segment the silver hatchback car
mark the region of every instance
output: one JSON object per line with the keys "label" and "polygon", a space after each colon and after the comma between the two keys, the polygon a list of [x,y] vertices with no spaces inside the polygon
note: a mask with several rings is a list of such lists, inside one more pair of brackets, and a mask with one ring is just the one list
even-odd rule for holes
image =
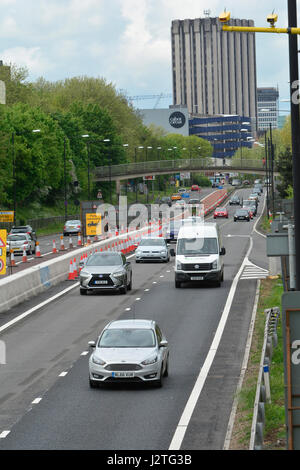
{"label": "silver hatchback car", "polygon": [[167,244],[164,238],[160,237],[145,237],[141,239],[141,240],[135,252],[136,263],[143,261],[156,261],[169,262],[170,258]]}
{"label": "silver hatchback car", "polygon": [[88,345],[94,349],[89,359],[89,379],[90,387],[94,388],[103,383],[129,382],[148,383],[161,387],[163,382],[163,377],[168,376],[169,358],[169,351],[168,342],[155,321],[149,320],[132,319],[128,320],[119,320],[109,323],[104,329],[96,342],[92,341]]}

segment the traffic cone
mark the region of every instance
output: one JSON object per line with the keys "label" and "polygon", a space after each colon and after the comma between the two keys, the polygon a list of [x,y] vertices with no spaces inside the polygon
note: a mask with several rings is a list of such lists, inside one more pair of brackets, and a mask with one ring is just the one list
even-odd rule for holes
{"label": "traffic cone", "polygon": [[78,235],[78,239],[77,246],[82,246],[81,234],[79,231]]}
{"label": "traffic cone", "polygon": [[77,268],[76,263],[76,258],[74,258],[73,263],[74,267],[73,265],[73,272],[74,278],[75,280],[78,276]]}
{"label": "traffic cone", "polygon": [[[84,259],[83,255],[81,255],[80,263],[83,263],[83,259]],[[81,267],[79,263],[78,273],[79,271],[79,274],[82,268],[82,265]]]}
{"label": "traffic cone", "polygon": [[74,277],[73,267],[72,258],[70,261],[69,270],[68,279],[66,280],[72,280],[76,279]]}
{"label": "traffic cone", "polygon": [[36,245],[35,256],[37,257],[41,257],[40,246],[39,247],[39,243],[37,240]]}
{"label": "traffic cone", "polygon": [[69,249],[73,249],[73,242],[70,234],[69,239]]}
{"label": "traffic cone", "polygon": [[57,253],[56,244],[55,240],[53,240],[53,246],[52,253]]}
{"label": "traffic cone", "polygon": [[87,238],[87,244],[90,245],[91,244],[91,240],[89,235]]}
{"label": "traffic cone", "polygon": [[60,236],[60,241],[61,239],[60,246],[60,251],[64,251],[65,249],[64,245],[63,236]]}
{"label": "traffic cone", "polygon": [[15,263],[14,254],[13,250],[10,250],[10,266],[15,266]]}
{"label": "traffic cone", "polygon": [[22,262],[24,263],[28,262],[26,250],[25,245],[23,247],[23,251]]}

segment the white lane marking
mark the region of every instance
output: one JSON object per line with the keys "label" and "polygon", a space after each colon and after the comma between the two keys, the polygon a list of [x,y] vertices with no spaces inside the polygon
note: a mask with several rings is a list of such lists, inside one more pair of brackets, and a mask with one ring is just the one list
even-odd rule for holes
{"label": "white lane marking", "polygon": [[[53,301],[72,290],[80,285],[80,284],[81,283],[77,282],[76,283],[51,297],[32,308],[28,310],[22,314],[18,316],[9,322],[0,327],[0,333],[4,331],[20,321],[39,309]],[[133,258],[134,254],[129,256],[128,255],[127,259]]]}
{"label": "white lane marking", "polygon": [[0,439],[3,439],[7,437],[7,435],[12,431],[8,430],[3,431],[0,435]]}
{"label": "white lane marking", "polygon": [[81,354],[81,356],[85,356],[90,353],[89,352],[89,351],[83,351]]}
{"label": "white lane marking", "polygon": [[32,308],[28,310],[22,314],[18,316],[9,322],[0,327],[0,333],[4,331],[13,325],[44,306],[56,299],[67,293],[73,289],[79,286],[79,282],[76,282],[76,283],[51,297]]}
{"label": "white lane marking", "polygon": [[35,399],[32,401],[32,404],[36,404],[40,403],[40,402],[42,399],[42,397],[39,397]]}
{"label": "white lane marking", "polygon": [[245,266],[248,261],[248,257],[251,252],[253,245],[253,241],[250,236],[250,245],[247,253],[232,283],[222,315],[216,332],[203,365],[200,371],[193,389],[187,402],[178,424],[170,445],[168,450],[180,450],[186,431],[200,395],[217,352],[225,327],[230,311],[234,297],[241,274]]}
{"label": "white lane marking", "polygon": [[68,373],[69,372],[65,371],[61,373],[60,372],[59,377],[65,377]]}
{"label": "white lane marking", "polygon": [[132,309],[129,307],[124,309],[126,310],[124,311],[130,311]]}
{"label": "white lane marking", "polygon": [[153,281],[153,284],[157,284],[157,282],[155,281]]}
{"label": "white lane marking", "polygon": [[226,434],[224,443],[223,450],[229,450],[230,447],[231,437],[235,420],[238,404],[240,391],[241,391],[244,378],[247,370],[247,366],[250,354],[253,334],[257,309],[260,293],[260,280],[258,280],[257,283],[256,293],[251,319],[247,341],[243,360],[240,377],[238,383],[234,401],[231,413],[229,420]]}
{"label": "white lane marking", "polygon": [[142,299],[141,298],[139,297],[134,300],[138,301]]}
{"label": "white lane marking", "polygon": [[146,289],[143,291],[147,292],[151,289]]}

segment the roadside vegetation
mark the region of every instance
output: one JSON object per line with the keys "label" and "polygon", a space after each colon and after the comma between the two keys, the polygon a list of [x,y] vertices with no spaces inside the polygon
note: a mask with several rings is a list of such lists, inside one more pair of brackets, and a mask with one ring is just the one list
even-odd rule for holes
{"label": "roadside vegetation", "polygon": [[[38,205],[56,210],[64,199],[65,183],[67,190],[68,205],[72,206],[74,202],[88,199],[88,164],[91,176],[95,167],[105,165],[150,160],[209,157],[212,153],[212,148],[209,142],[195,136],[186,137],[176,134],[166,134],[161,128],[145,126],[139,113],[128,101],[126,96],[103,78],[76,77],[56,82],[49,82],[41,78],[33,83],[27,81],[28,73],[26,69],[12,65],[9,75],[6,67],[0,68],[7,72],[0,79],[5,80],[7,92],[7,105],[0,105],[0,206],[2,210],[12,209],[14,196],[14,161],[15,163],[17,219],[26,217],[26,211]],[[91,198],[96,198],[98,190],[101,189],[104,200],[109,200],[109,183],[93,183],[91,178]],[[166,175],[161,177],[162,184],[166,184],[170,178]]]}
{"label": "roadside vegetation", "polygon": [[[260,363],[262,350],[266,317],[265,314],[265,309],[278,306],[281,307],[281,298],[283,291],[282,280],[280,278],[261,280],[260,295],[257,311],[249,359],[246,373],[244,379],[242,389],[238,397],[238,407],[232,437],[230,449],[235,450],[248,450],[250,441],[253,412]],[[285,412],[284,401],[283,354],[282,321],[280,317],[277,330],[278,338],[278,345],[273,350],[272,362],[270,368],[271,403],[265,405],[265,416],[264,449],[269,450],[285,450]]]}

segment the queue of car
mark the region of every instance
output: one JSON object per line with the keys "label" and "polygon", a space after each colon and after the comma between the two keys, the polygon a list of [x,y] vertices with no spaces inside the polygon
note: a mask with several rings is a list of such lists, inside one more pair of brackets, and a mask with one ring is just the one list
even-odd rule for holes
{"label": "queue of car", "polygon": [[[152,384],[158,387],[162,387],[164,377],[168,377],[169,365],[169,347],[167,339],[155,321],[151,320],[129,319],[112,321],[106,325],[96,341],[88,342],[92,352],[89,359],[89,383],[91,388],[95,388],[105,384],[130,382]],[[150,236],[142,237],[135,253],[135,263],[151,261],[169,262],[171,256],[175,257],[175,288],[180,288],[184,282],[194,282],[199,283],[205,281],[214,282],[219,288],[224,280],[224,258],[226,251],[223,245],[220,228],[217,223],[203,223],[203,218],[191,216],[186,219],[172,220],[169,225],[165,238]],[[115,252],[100,252],[89,255],[80,273],[80,294],[85,295],[90,291],[100,291],[104,289],[110,289],[124,294],[132,288],[132,271],[131,264],[123,254]],[[241,220],[250,221],[256,213],[259,195],[258,191],[254,191],[253,196],[244,201],[237,196],[232,196],[229,204],[239,206],[234,215],[234,221]],[[228,218],[228,211],[225,206],[214,210],[213,218],[222,217]],[[176,250],[171,248],[169,253],[168,244],[176,241]],[[171,200],[181,200],[177,196],[173,195]]]}

